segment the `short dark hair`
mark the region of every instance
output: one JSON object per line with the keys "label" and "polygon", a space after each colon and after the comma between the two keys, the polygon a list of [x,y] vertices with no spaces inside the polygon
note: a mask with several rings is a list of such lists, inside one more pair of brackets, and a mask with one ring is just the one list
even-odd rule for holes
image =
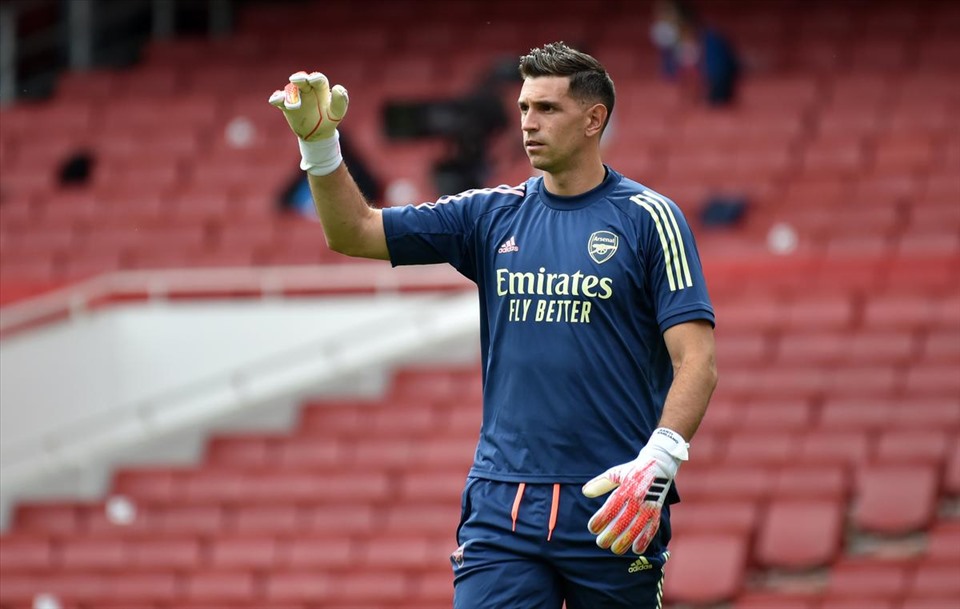
{"label": "short dark hair", "polygon": [[522,79],[546,76],[562,76],[569,77],[569,90],[572,97],[581,101],[598,101],[606,106],[608,113],[604,129],[609,121],[613,111],[615,102],[615,89],[613,81],[601,63],[590,55],[572,48],[562,42],[553,42],[534,49],[520,58],[519,72]]}

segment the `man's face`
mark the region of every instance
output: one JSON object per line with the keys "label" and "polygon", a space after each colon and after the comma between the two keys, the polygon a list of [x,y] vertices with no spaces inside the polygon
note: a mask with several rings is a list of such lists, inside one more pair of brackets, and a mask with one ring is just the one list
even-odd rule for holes
{"label": "man's face", "polygon": [[569,77],[546,76],[525,79],[518,99],[525,150],[533,167],[551,173],[556,173],[568,168],[587,143],[585,130],[589,121],[586,112],[587,106],[569,96]]}

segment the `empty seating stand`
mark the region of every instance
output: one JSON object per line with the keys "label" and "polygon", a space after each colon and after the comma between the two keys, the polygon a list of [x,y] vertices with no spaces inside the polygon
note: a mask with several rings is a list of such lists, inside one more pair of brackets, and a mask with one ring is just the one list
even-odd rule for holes
{"label": "empty seating stand", "polygon": [[[587,45],[606,63],[618,85],[617,110],[603,146],[607,163],[675,199],[693,223],[717,312],[721,382],[677,482],[684,501],[673,507],[674,540],[666,570],[666,607],[749,609],[954,609],[960,606],[960,522],[953,507],[960,498],[960,206],[957,67],[960,14],[953,3],[759,3],[746,12],[734,3],[703,3],[704,17],[734,36],[746,58],[747,73],[733,108],[707,111],[658,74],[658,56],[637,34],[649,27],[647,9],[630,1],[605,3],[602,24],[586,2],[567,2],[548,20],[534,3],[419,0],[414,5],[378,0],[361,13],[347,0],[309,7],[252,2],[237,12],[237,30],[226,38],[151,41],[134,69],[65,73],[52,100],[0,109],[0,302],[9,302],[73,280],[122,269],[339,263],[347,258],[327,250],[315,221],[279,214],[277,198],[299,173],[292,135],[266,98],[294,69],[322,69],[353,93],[344,132],[384,182],[408,176],[425,200],[433,197],[430,166],[443,152],[442,142],[389,143],[380,128],[380,106],[386,99],[443,97],[465,92],[496,57],[513,57],[553,37]],[[0,541],[0,609],[32,608],[37,593],[54,593],[64,609],[314,609],[449,608],[453,584],[449,565],[462,485],[474,451],[481,414],[480,366],[403,368],[381,398],[306,401],[295,428],[286,432],[214,434],[196,465],[119,467],[106,496],[95,501],[22,502]],[[511,126],[495,143],[490,183],[517,183],[531,172],[517,145],[513,92],[505,95]],[[749,210],[740,225],[720,230],[700,226],[697,214],[706,197],[718,191],[747,194]],[[79,149],[93,150],[99,162],[87,187],[64,189],[55,180],[60,162]],[[790,225],[798,241],[792,254],[774,256],[767,247],[768,232],[777,224]],[[132,522],[118,523],[108,515],[107,502],[119,496],[137,508]],[[344,27],[313,41],[306,24],[321,12]],[[57,124],[58,138],[36,139],[36,124]],[[323,67],[301,64],[308,55],[325,58]]]}

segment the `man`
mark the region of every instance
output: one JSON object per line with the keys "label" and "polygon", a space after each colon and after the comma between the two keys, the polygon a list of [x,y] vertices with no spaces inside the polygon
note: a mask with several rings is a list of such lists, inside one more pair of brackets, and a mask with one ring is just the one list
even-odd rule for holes
{"label": "man", "polygon": [[366,205],[338,154],[336,128],[349,104],[344,87],[330,88],[323,74],[299,72],[269,100],[282,109],[298,140],[328,245],[343,254],[390,260],[394,265],[448,262],[479,286],[484,409],[479,443],[463,494],[457,549],[452,556],[456,609],[541,609],[658,608],[669,539],[669,504],[678,500],[672,482],[716,384],[712,310],[692,235],[679,209],[668,199],[603,165],[598,143],[614,106],[614,84],[597,60],[557,42],[531,51],[519,63],[523,83],[518,100],[525,148],[532,165],[544,174],[520,185],[475,190],[440,198],[436,203],[377,210]]}

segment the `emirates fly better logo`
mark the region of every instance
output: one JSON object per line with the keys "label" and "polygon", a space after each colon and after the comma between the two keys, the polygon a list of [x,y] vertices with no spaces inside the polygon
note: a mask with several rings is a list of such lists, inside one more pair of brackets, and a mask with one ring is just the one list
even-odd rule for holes
{"label": "emirates fly better logo", "polygon": [[607,261],[614,255],[618,248],[619,236],[609,231],[597,231],[592,233],[588,241],[588,251],[590,256],[596,263],[601,264]]}

